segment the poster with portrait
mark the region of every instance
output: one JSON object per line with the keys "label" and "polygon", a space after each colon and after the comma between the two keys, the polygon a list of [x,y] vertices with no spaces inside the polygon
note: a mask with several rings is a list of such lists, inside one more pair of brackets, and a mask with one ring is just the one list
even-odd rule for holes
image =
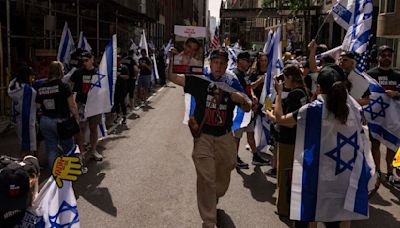
{"label": "poster with portrait", "polygon": [[203,74],[204,56],[204,42],[206,35],[206,27],[188,26],[183,26],[175,25],[174,30],[175,37],[175,41],[174,46],[177,51],[174,57],[173,68],[173,73],[186,74]]}

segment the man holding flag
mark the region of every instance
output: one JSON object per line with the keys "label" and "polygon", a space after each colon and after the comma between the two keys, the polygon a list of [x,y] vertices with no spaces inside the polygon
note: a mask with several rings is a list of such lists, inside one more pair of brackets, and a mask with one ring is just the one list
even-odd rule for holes
{"label": "man holding flag", "polygon": [[174,54],[176,50],[170,49],[171,60],[168,71],[168,77],[171,82],[184,87],[185,92],[191,94],[194,98],[196,102],[196,106],[193,117],[189,120],[189,127],[194,138],[193,159],[196,168],[197,178],[197,196],[199,212],[203,222],[203,228],[215,228],[217,221],[217,212],[216,207],[219,198],[225,194],[229,186],[231,171],[236,167],[236,157],[237,153],[233,135],[231,131],[235,106],[240,105],[241,109],[247,112],[251,109],[251,101],[243,94],[233,89],[227,82],[231,81],[226,73],[228,58],[228,54],[224,49],[215,50],[211,53],[210,60],[210,64],[211,72],[210,79],[204,76],[184,75],[177,75],[172,72]]}
{"label": "man holding flag", "polygon": [[[396,71],[391,68],[393,49],[388,46],[384,45],[379,47],[377,60],[378,62],[378,66],[368,71],[367,74],[373,78],[385,89],[385,93],[390,97],[394,99],[399,100],[400,96],[399,88],[400,84],[400,72]],[[387,173],[386,180],[392,184],[400,186],[400,181],[396,180],[393,174],[393,167],[391,164],[396,152],[387,147],[386,159],[387,167]],[[376,166],[377,173],[381,178],[380,161],[380,142],[371,135],[370,134],[370,138],[372,146],[372,152]]]}

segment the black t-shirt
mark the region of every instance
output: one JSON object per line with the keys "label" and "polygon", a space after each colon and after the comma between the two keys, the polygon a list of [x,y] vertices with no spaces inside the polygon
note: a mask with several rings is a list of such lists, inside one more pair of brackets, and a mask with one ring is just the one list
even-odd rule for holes
{"label": "black t-shirt", "polygon": [[397,87],[400,83],[400,72],[392,69],[388,70],[384,70],[378,67],[375,67],[367,72],[370,76],[376,80],[385,90],[389,90],[398,91]]}
{"label": "black t-shirt", "polygon": [[[127,67],[128,66],[122,65],[121,65],[117,68],[117,72],[121,74],[119,75],[129,75],[129,71]],[[118,76],[116,82],[116,86],[119,87],[126,87],[127,85],[126,81],[129,79],[124,79]]]}
{"label": "black t-shirt", "polygon": [[[262,72],[258,71],[254,73],[250,76],[250,81],[253,82],[257,81],[260,78],[264,75],[265,75],[266,72]],[[255,88],[253,90],[254,93],[257,98],[260,99],[262,92],[263,87],[263,83],[262,83]]]}
{"label": "black t-shirt", "polygon": [[37,90],[36,103],[41,104],[42,115],[53,118],[66,118],[70,116],[70,112],[67,100],[72,94],[71,90],[68,84],[64,83],[60,80],[54,80],[50,81],[46,81],[43,85],[39,86]]}
{"label": "black t-shirt", "polygon": [[[199,125],[200,125],[203,120],[204,116],[207,115],[202,131],[203,133],[212,135],[217,136],[221,136],[231,131],[231,127],[233,122],[233,112],[236,105],[230,98],[230,94],[217,88],[210,82],[197,77],[196,76],[186,75],[185,78],[185,84],[184,91],[192,95],[195,99],[196,105],[194,113],[194,116]],[[214,96],[214,94],[218,94],[218,96]],[[217,108],[218,102],[219,104]]]}
{"label": "black t-shirt", "polygon": [[[287,98],[282,101],[283,114],[287,114],[293,112],[294,112],[300,108],[308,102],[308,98],[304,89],[305,88],[298,88],[289,92]],[[280,126],[280,130],[279,137],[278,141],[281,143],[290,144],[295,144],[296,136],[296,127],[291,128],[283,126]]]}
{"label": "black t-shirt", "polygon": [[151,70],[150,70],[146,67],[141,65],[143,64],[151,66],[151,62],[150,58],[146,57],[142,57],[139,59],[139,63],[140,75],[151,75]]}
{"label": "black t-shirt", "polygon": [[124,58],[121,61],[121,63],[127,67],[129,72],[129,79],[133,80],[134,78],[135,80],[134,71],[134,66],[137,65],[136,61],[130,56],[128,56]]}
{"label": "black t-shirt", "polygon": [[251,82],[250,80],[250,76],[246,74],[247,73],[241,71],[237,68],[236,67],[233,71],[233,72],[237,77],[240,83],[243,88],[244,90],[245,88],[246,94],[247,94],[249,98],[251,98],[251,94],[249,86]]}
{"label": "black t-shirt", "polygon": [[86,104],[87,99],[87,95],[91,87],[91,82],[92,78],[96,73],[96,67],[91,70],[87,70],[82,68],[74,72],[71,77],[70,80],[74,83],[73,92],[76,92],[76,102]]}

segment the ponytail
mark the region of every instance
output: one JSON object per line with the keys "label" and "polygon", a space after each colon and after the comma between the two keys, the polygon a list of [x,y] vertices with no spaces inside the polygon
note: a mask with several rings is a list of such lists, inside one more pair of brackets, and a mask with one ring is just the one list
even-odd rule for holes
{"label": "ponytail", "polygon": [[346,85],[344,82],[339,82],[339,81],[334,83],[330,89],[328,89],[327,94],[327,108],[329,112],[334,114],[335,119],[339,121],[340,123],[345,124],[347,121],[349,113],[349,108],[347,105],[347,97],[348,95]]}

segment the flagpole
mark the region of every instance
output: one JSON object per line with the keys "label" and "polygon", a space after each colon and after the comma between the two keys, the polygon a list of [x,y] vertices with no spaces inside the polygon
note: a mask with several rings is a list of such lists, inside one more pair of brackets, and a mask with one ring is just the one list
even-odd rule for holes
{"label": "flagpole", "polygon": [[318,40],[317,39],[324,25],[327,21],[327,20],[331,14],[332,10],[330,10],[325,18],[323,22],[320,26],[317,32],[315,38],[314,36],[314,40]]}

